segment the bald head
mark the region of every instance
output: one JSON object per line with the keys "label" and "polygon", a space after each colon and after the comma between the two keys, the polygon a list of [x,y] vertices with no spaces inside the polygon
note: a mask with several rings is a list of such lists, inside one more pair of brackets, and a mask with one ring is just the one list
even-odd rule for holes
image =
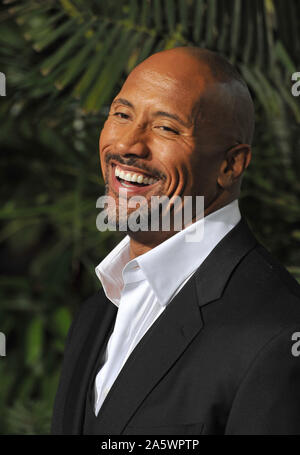
{"label": "bald head", "polygon": [[[247,85],[235,67],[222,56],[212,51],[196,47],[178,47],[153,54],[135,68],[139,70],[141,65],[155,72],[156,67],[165,72],[166,76],[185,80],[187,85],[199,91],[198,117],[207,131],[212,130],[212,134],[218,134],[223,137],[225,146],[237,143],[243,143],[251,145],[254,131],[254,106]],[[202,89],[205,83],[205,90]]]}

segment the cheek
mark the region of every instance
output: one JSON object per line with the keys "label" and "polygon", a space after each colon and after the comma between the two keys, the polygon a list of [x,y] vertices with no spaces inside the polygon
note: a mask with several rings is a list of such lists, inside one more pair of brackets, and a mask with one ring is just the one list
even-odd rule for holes
{"label": "cheek", "polygon": [[99,148],[100,152],[107,143],[109,140],[109,136],[110,129],[107,124],[107,121],[106,121],[101,131],[99,138]]}
{"label": "cheek", "polygon": [[105,147],[113,142],[118,136],[118,126],[114,124],[112,120],[111,119],[107,119],[104,124],[100,135],[99,140],[100,152],[104,146]]}
{"label": "cheek", "polygon": [[197,194],[207,196],[211,194],[215,193],[217,187],[218,167],[217,163],[211,158],[207,157],[202,157],[194,161],[192,169],[194,184]]}
{"label": "cheek", "polygon": [[107,141],[106,134],[103,128],[100,134],[99,139],[99,150],[100,164],[103,177],[106,178],[106,165],[105,158],[106,154],[105,152],[105,148],[108,142]]}
{"label": "cheek", "polygon": [[103,154],[103,150],[108,146],[114,143],[114,142],[118,136],[117,128],[116,127],[109,118],[104,124],[99,136],[99,149],[100,155]]}
{"label": "cheek", "polygon": [[190,147],[187,147],[186,144],[181,143],[174,140],[167,139],[153,138],[155,139],[149,142],[149,147],[153,153],[153,157],[158,158],[161,163],[163,163],[168,173],[180,173],[189,166],[190,156]]}

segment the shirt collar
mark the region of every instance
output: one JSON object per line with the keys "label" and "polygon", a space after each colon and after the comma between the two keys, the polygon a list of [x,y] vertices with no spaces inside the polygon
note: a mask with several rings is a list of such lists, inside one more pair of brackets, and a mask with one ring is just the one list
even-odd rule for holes
{"label": "shirt collar", "polygon": [[124,284],[123,279],[122,273],[124,268],[126,264],[130,262],[130,256],[129,245],[130,239],[128,234],[97,266],[95,269],[96,274],[100,281],[103,287],[104,291],[106,295],[115,305],[119,306],[120,295]]}
{"label": "shirt collar", "polygon": [[[130,237],[127,235],[108,255],[95,269],[97,275],[101,282],[107,297],[118,306],[122,289],[124,285],[124,278],[132,281],[147,280],[159,303],[164,306],[168,303],[180,285],[196,270],[225,235],[240,221],[241,217],[237,198],[229,204],[199,220],[171,237],[154,248],[130,261],[129,247]],[[196,242],[186,242],[186,235],[194,233],[201,223],[204,227],[204,234],[201,240]]]}

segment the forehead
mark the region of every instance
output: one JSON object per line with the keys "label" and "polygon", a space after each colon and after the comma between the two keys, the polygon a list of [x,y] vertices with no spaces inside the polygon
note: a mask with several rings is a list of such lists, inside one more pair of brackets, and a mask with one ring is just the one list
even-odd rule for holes
{"label": "forehead", "polygon": [[127,98],[134,106],[152,107],[159,108],[168,107],[177,110],[179,109],[182,113],[189,117],[191,116],[208,83],[207,71],[193,71],[193,67],[180,67],[180,61],[175,66],[168,63],[158,65],[147,62],[147,64],[142,64],[135,68],[129,75],[117,97]]}

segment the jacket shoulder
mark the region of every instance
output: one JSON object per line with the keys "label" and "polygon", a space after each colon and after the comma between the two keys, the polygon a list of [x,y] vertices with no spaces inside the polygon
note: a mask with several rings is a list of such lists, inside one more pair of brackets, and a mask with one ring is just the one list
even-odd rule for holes
{"label": "jacket shoulder", "polygon": [[234,314],[234,319],[237,327],[244,331],[247,326],[248,331],[258,332],[272,335],[277,333],[285,327],[298,323],[300,328],[300,285],[296,280],[280,262],[263,246],[259,242],[242,260],[234,270],[226,287],[223,295],[224,309],[230,317]]}
{"label": "jacket shoulder", "polygon": [[101,309],[105,310],[104,304],[108,305],[107,304],[105,294],[102,288],[87,299],[81,303],[79,307],[75,313],[73,320],[69,329],[65,345],[65,351],[70,344],[71,340],[76,332],[76,337],[80,339],[83,335],[88,329],[93,322],[96,316]]}
{"label": "jacket shoulder", "polygon": [[299,305],[299,317],[300,315],[300,286],[297,281],[280,261],[268,251],[265,247],[258,243],[243,260],[239,272],[239,279],[251,295],[255,295],[263,297],[265,301],[272,300],[274,305],[278,304],[282,305],[289,302],[293,302]]}
{"label": "jacket shoulder", "polygon": [[300,298],[300,285],[297,281],[291,274],[283,265],[280,261],[279,261],[264,247],[259,243],[255,250],[255,253],[260,256],[260,263],[262,259],[266,267],[268,267],[278,279],[281,283],[290,293],[295,295],[296,297]]}

